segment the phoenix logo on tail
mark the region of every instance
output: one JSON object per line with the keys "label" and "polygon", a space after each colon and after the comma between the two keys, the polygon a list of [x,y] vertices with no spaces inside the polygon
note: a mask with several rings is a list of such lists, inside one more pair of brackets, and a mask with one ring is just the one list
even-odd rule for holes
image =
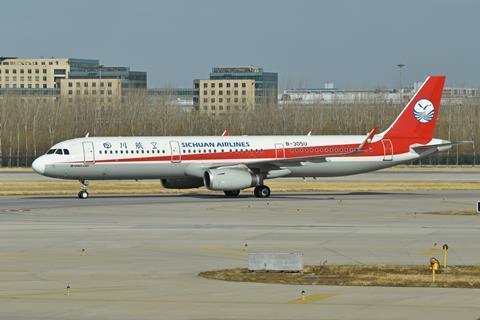
{"label": "phoenix logo on tail", "polygon": [[427,100],[428,99],[423,99],[418,101],[415,105],[414,110],[414,115],[417,120],[422,123],[427,123],[433,119],[435,113],[435,109],[431,101]]}

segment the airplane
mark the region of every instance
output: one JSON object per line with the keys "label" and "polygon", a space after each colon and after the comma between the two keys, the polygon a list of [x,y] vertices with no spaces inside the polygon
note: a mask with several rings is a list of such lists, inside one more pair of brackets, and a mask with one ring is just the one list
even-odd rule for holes
{"label": "airplane", "polygon": [[341,135],[319,136],[315,135],[269,136],[231,136],[227,130],[220,136],[89,137],[89,136],[59,142],[32,163],[32,169],[39,174],[55,178],[80,180],[81,186],[77,197],[84,199],[89,197],[88,180],[159,179],[164,188],[181,189],[205,187],[210,190],[223,191],[226,197],[237,197],[243,189],[254,187],[254,195],[259,198],[268,198],[272,191],[265,184],[266,180],[282,177],[332,177],[363,173],[390,167],[423,158],[437,152],[449,150],[456,142],[433,138],[436,122],[438,117],[445,76],[429,76],[390,126],[380,134],[375,127],[366,135]]}

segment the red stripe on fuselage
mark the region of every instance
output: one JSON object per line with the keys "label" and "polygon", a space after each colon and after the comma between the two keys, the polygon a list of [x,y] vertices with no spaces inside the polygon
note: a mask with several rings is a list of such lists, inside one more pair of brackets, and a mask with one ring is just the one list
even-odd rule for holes
{"label": "red stripe on fuselage", "polygon": [[[197,161],[220,160],[241,160],[264,159],[291,159],[312,156],[325,156],[351,152],[356,149],[358,145],[351,144],[347,145],[313,146],[293,148],[275,149],[269,149],[257,151],[250,150],[246,151],[222,152],[192,153],[181,153],[180,155],[156,156],[145,154],[140,155],[142,156],[108,159],[95,159],[96,163],[134,162],[148,162],[171,161],[173,157],[177,159],[179,158],[183,161]],[[375,156],[384,156],[384,151],[382,141],[378,141],[370,144],[367,151],[362,153],[350,155],[350,157]],[[394,153],[398,154],[408,151],[410,145],[410,141],[397,140],[393,143]],[[122,156],[129,156],[129,154],[121,154],[117,153],[111,155]],[[69,163],[82,163],[85,161],[74,161]],[[285,156],[283,156],[283,150],[285,150]]]}

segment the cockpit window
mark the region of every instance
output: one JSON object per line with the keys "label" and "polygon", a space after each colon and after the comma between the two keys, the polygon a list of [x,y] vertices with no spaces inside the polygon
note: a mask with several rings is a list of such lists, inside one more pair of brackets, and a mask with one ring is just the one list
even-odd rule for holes
{"label": "cockpit window", "polygon": [[65,155],[69,155],[70,154],[68,149],[63,149],[63,154]]}
{"label": "cockpit window", "polygon": [[56,154],[61,154],[59,155],[63,154],[62,149],[57,149],[55,153]]}
{"label": "cockpit window", "polygon": [[48,150],[47,154],[51,154],[55,153],[56,149],[52,149]]}

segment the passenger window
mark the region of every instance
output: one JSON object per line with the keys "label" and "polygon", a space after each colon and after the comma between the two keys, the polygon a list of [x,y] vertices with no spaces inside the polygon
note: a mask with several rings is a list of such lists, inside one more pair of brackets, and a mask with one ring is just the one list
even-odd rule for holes
{"label": "passenger window", "polygon": [[100,149],[99,154],[102,154],[102,151]]}
{"label": "passenger window", "polygon": [[63,149],[63,154],[65,155],[69,155],[69,150],[67,149]]}
{"label": "passenger window", "polygon": [[52,149],[48,150],[47,154],[54,154],[56,150],[57,149]]}
{"label": "passenger window", "polygon": [[59,155],[63,154],[62,149],[57,149],[55,153],[56,154],[61,154]]}

